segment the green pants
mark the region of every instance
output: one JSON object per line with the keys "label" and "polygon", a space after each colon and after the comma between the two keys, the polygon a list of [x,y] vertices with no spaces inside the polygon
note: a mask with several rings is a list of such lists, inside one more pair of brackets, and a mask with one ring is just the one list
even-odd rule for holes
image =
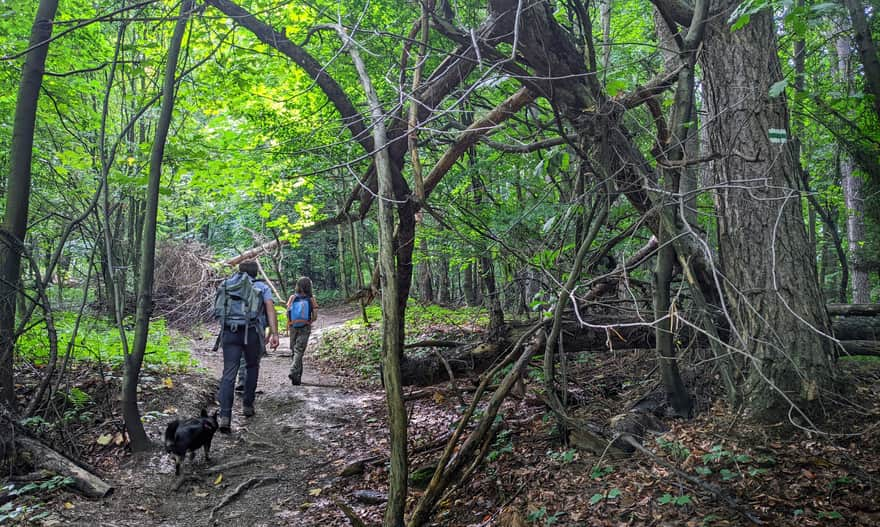
{"label": "green pants", "polygon": [[303,370],[303,356],[307,346],[311,331],[311,326],[307,325],[300,328],[290,328],[290,343],[292,354],[292,360],[289,377],[294,384],[300,384]]}

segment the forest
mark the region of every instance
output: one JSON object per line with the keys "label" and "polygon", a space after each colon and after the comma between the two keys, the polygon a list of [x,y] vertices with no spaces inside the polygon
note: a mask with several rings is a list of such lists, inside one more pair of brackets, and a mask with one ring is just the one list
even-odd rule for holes
{"label": "forest", "polygon": [[[880,525],[880,22],[877,2],[805,0],[67,0],[0,0],[0,417],[0,525],[346,525],[361,526]],[[236,405],[231,427],[182,464],[181,476],[161,443],[166,424],[218,409],[223,358],[214,312],[216,291],[242,262],[253,262],[274,296],[282,343],[262,357],[254,409]],[[318,305],[301,386],[288,380],[292,334],[285,305],[303,275],[311,278]]]}

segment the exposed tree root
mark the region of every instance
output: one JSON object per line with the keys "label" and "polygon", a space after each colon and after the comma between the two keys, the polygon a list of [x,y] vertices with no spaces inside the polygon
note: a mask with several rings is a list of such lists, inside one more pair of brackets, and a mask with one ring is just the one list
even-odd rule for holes
{"label": "exposed tree root", "polygon": [[337,506],[345,515],[349,520],[353,527],[366,527],[365,522],[348,506],[344,503],[339,500],[334,500],[334,502]]}
{"label": "exposed tree root", "polygon": [[214,474],[218,473],[245,465],[250,465],[266,461],[268,459],[262,458],[246,457],[248,458],[240,459],[219,465],[213,466],[204,471],[208,474]]}
{"label": "exposed tree root", "polygon": [[220,501],[212,510],[210,516],[211,520],[213,521],[216,514],[220,509],[232,502],[250,488],[266,483],[278,481],[278,478],[274,477],[263,477],[259,478],[252,478],[242,483]]}

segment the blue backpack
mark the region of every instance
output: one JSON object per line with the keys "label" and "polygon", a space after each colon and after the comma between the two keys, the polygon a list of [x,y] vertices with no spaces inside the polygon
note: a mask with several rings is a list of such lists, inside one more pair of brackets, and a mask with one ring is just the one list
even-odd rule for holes
{"label": "blue backpack", "polygon": [[309,297],[305,297],[295,296],[288,309],[288,327],[301,328],[311,324],[311,303]]}

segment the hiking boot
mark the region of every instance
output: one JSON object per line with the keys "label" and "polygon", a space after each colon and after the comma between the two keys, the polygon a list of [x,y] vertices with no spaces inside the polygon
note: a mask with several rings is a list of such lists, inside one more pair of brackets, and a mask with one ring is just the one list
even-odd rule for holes
{"label": "hiking boot", "polygon": [[226,434],[231,432],[231,417],[220,417],[218,421],[218,428],[221,433]]}
{"label": "hiking boot", "polygon": [[251,417],[255,415],[255,411],[254,407],[251,407],[245,406],[241,409],[243,410],[243,415],[246,417]]}
{"label": "hiking boot", "polygon": [[292,385],[297,386],[301,384],[301,380],[300,376],[296,376],[292,373],[288,375],[288,377],[292,384]]}

